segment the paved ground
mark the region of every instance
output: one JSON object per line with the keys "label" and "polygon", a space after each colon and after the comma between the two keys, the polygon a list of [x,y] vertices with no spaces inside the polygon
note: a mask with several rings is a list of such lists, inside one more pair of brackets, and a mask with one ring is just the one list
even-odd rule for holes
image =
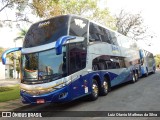
{"label": "paved ground", "polygon": [[18,79],[0,79],[0,86],[12,86],[16,85],[20,83],[20,80]]}
{"label": "paved ground", "polygon": [[[99,97],[98,100],[92,102],[81,99],[76,100],[69,103],[61,104],[53,104],[31,105],[23,105],[20,101],[20,100],[6,102],[4,105],[0,104],[0,111],[8,111],[12,110],[17,111],[44,111],[53,111],[51,112],[58,111],[160,111],[160,103],[159,105],[160,97],[160,72],[159,70],[154,74],[152,74],[147,77],[142,78],[137,82],[134,84],[129,84],[129,83],[121,85],[112,89],[112,90],[107,96]],[[146,118],[142,118],[142,120],[151,120],[152,118]],[[86,120],[91,118],[82,118]],[[102,119],[98,117],[96,118],[93,119]],[[158,120],[160,118],[154,118],[152,119],[156,119]],[[115,118],[111,118],[115,120],[117,119]],[[130,118],[134,120],[136,118]],[[54,117],[54,113],[53,115],[50,115]],[[126,119],[124,118],[122,117],[122,119]],[[67,119],[69,120],[69,118],[65,118]],[[137,120],[139,120],[139,118],[136,119]]]}

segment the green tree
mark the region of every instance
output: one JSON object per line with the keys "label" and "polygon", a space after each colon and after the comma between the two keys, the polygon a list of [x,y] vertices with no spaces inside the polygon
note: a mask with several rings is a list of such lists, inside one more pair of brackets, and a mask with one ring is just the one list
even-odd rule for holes
{"label": "green tree", "polygon": [[159,54],[155,56],[156,66],[158,66],[158,64],[160,68],[160,54]]}
{"label": "green tree", "polygon": [[[18,36],[14,39],[15,43],[17,40],[22,40],[23,41],[25,36],[27,32],[27,29],[20,29],[20,33],[19,31]],[[20,56],[21,56],[20,52],[17,52],[16,56],[17,57],[13,59],[16,59],[16,70],[18,74],[19,77],[20,69]]]}
{"label": "green tree", "polygon": [[27,32],[27,29],[20,29],[20,33],[19,31],[18,36],[14,39],[15,43],[17,40],[23,40]]}
{"label": "green tree", "polygon": [[12,9],[15,5],[19,11],[20,10],[24,9],[25,6],[24,6],[26,2],[27,4],[28,0],[0,0],[2,5],[1,9],[0,7],[0,11],[1,13],[4,9],[8,8]]}
{"label": "green tree", "polygon": [[[3,51],[4,53],[4,48],[0,47],[0,56],[3,56],[2,55]],[[0,63],[2,61],[1,57],[0,58]]]}
{"label": "green tree", "polygon": [[16,18],[16,20],[12,20],[10,19],[4,20],[0,19],[0,24],[1,28],[4,24],[4,23],[8,23],[8,24],[10,27],[13,22],[17,22],[17,26],[18,26],[18,22],[25,21],[31,23],[32,23],[31,20],[29,20],[28,16],[29,15],[24,12],[27,8],[28,11],[30,8],[30,12],[38,17],[45,19],[59,15],[68,14],[74,14],[82,16],[86,18],[88,18],[106,26],[111,27],[109,28],[115,29],[115,25],[113,21],[115,20],[110,14],[108,9],[100,9],[98,5],[98,2],[101,0],[31,0],[33,1],[25,0],[2,0],[2,2],[4,6],[1,9],[0,7],[0,12],[7,8],[10,9],[17,9],[17,12],[12,14],[15,14]]}
{"label": "green tree", "polygon": [[[2,61],[1,57],[3,53],[4,51],[5,53],[5,50],[9,49],[7,48],[0,47],[0,63]],[[10,61],[12,61],[11,63],[13,63],[13,58],[13,54],[11,53],[9,54],[5,57],[10,59]]]}
{"label": "green tree", "polygon": [[115,20],[110,14],[109,10],[107,9],[100,9],[97,4],[99,0],[44,0],[33,0],[32,7],[33,10],[36,15],[42,18],[48,18],[59,15],[68,14],[74,14],[82,16],[86,18],[88,18],[106,26],[111,27],[109,28],[115,29],[114,20]]}

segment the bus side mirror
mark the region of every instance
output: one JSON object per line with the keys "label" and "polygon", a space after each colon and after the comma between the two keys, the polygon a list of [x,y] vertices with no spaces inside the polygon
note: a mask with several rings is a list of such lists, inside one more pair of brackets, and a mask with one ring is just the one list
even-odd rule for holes
{"label": "bus side mirror", "polygon": [[2,61],[2,62],[5,66],[6,62],[6,55],[12,52],[19,51],[23,48],[21,47],[15,47],[17,48],[12,48],[7,50],[4,52],[3,53],[1,57]]}
{"label": "bus side mirror", "polygon": [[57,56],[58,55],[62,54],[62,48],[63,44],[69,40],[77,38],[74,36],[63,36],[61,37],[57,40],[55,46]]}

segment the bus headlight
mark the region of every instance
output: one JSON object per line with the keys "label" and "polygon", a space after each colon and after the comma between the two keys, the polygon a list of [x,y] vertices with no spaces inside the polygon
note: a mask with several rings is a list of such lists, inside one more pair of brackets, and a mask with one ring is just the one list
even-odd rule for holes
{"label": "bus headlight", "polygon": [[57,89],[51,88],[47,88],[47,89],[33,90],[27,90],[21,89],[21,91],[31,95],[37,96],[35,95],[41,95],[49,93],[55,91]]}
{"label": "bus headlight", "polygon": [[58,89],[62,88],[72,82],[70,81],[72,80],[66,80],[68,81],[64,81],[64,82],[48,88],[43,88],[41,87],[36,89],[30,90],[28,90],[21,88],[21,91],[34,96],[46,94],[54,91]]}

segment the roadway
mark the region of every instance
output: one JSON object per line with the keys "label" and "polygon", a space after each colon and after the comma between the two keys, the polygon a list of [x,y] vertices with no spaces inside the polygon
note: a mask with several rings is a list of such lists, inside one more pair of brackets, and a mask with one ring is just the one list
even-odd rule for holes
{"label": "roadway", "polygon": [[[101,96],[95,101],[89,101],[84,98],[73,101],[68,103],[62,104],[51,104],[33,105],[35,106],[29,105],[22,105],[18,108],[11,110],[18,111],[53,111],[51,112],[58,111],[160,111],[160,103],[159,105],[160,97],[160,70],[157,70],[155,74],[151,74],[147,77],[140,78],[139,81],[133,84],[131,83],[127,83],[113,88],[111,92],[106,96]],[[49,114],[54,117],[55,115],[53,114]],[[63,116],[63,112],[61,112],[62,117]]]}

